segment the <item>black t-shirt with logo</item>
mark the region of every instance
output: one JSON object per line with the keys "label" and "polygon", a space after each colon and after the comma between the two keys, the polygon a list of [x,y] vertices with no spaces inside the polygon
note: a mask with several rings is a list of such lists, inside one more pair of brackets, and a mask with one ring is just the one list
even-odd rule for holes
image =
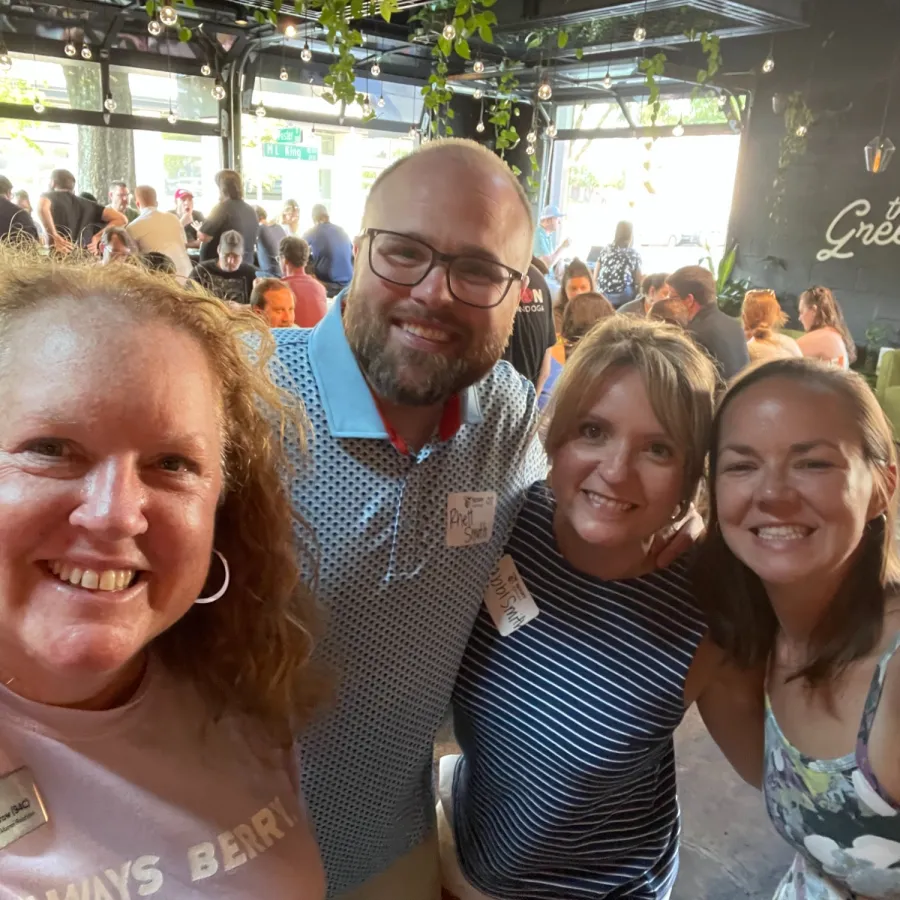
{"label": "black t-shirt with logo", "polygon": [[528,270],[529,284],[521,298],[514,322],[514,329],[503,358],[510,362],[517,371],[533,383],[537,381],[546,351],[555,344],[556,338],[552,310],[552,299],[546,282],[539,270],[532,266]]}
{"label": "black t-shirt with logo", "polygon": [[58,234],[77,245],[86,246],[94,236],[104,225],[103,217],[105,206],[83,198],[70,191],[52,190],[41,195],[50,200],[51,214]]}
{"label": "black t-shirt with logo", "polygon": [[237,270],[230,272],[223,269],[214,261],[197,264],[191,273],[190,280],[201,285],[222,300],[245,304],[249,303],[256,275],[255,267],[247,264],[240,265]]}
{"label": "black t-shirt with logo", "polygon": [[201,246],[200,255],[201,262],[214,261],[218,255],[219,238],[227,231],[234,230],[242,235],[244,242],[243,263],[253,265],[255,257],[255,249],[259,227],[259,219],[255,209],[243,200],[227,199],[218,204],[203,222],[202,233],[212,238]]}

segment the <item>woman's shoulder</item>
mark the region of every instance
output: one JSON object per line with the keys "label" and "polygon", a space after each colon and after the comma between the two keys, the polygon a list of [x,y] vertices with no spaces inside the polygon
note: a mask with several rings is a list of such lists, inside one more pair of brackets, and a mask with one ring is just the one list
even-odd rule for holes
{"label": "woman's shoulder", "polygon": [[799,357],[803,355],[799,345],[795,339],[787,335],[775,331],[773,338],[784,350],[789,352],[791,356]]}

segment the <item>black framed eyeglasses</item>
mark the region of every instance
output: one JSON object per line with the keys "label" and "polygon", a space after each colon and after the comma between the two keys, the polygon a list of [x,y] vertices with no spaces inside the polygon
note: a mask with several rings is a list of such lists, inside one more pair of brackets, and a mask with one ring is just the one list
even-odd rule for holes
{"label": "black framed eyeglasses", "polygon": [[368,258],[369,266],[376,276],[394,284],[410,287],[420,284],[438,263],[444,263],[446,267],[448,290],[455,300],[470,306],[487,309],[499,305],[506,296],[513,282],[524,279],[524,274],[503,264],[475,255],[454,255],[442,253],[423,241],[401,233],[375,228],[366,228],[362,234],[369,239]]}

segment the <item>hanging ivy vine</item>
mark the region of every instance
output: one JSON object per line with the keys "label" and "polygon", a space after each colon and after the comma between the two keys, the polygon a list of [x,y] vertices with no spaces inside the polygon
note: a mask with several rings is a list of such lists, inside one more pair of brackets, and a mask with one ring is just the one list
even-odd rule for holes
{"label": "hanging ivy vine", "polygon": [[796,91],[788,95],[784,114],[785,132],[780,142],[779,148],[778,171],[773,183],[772,201],[769,216],[777,225],[783,223],[782,210],[786,188],[786,174],[795,161],[806,153],[808,146],[808,129],[816,121],[802,91]]}
{"label": "hanging ivy vine", "polygon": [[661,94],[659,80],[664,74],[667,57],[664,52],[660,52],[651,57],[645,57],[640,61],[639,68],[644,75],[648,91],[648,97],[647,102],[650,113],[650,120],[652,127],[657,124],[661,108]]}

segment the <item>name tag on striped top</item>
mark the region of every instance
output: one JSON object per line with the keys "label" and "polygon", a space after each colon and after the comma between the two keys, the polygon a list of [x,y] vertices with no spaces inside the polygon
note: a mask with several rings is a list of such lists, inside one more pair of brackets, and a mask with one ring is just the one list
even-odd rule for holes
{"label": "name tag on striped top", "polygon": [[510,555],[505,555],[500,562],[492,575],[485,593],[484,602],[491,617],[501,636],[507,637],[539,615],[539,610]]}

